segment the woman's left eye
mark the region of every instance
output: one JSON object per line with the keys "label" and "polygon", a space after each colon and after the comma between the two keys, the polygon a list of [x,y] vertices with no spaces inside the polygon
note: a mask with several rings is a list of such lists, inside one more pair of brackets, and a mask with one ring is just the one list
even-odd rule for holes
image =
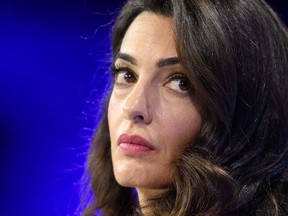
{"label": "woman's left eye", "polygon": [[174,74],[166,84],[165,86],[166,86],[172,90],[178,93],[186,93],[190,91],[191,89],[191,83],[188,78],[184,75],[180,74],[176,74],[175,76]]}

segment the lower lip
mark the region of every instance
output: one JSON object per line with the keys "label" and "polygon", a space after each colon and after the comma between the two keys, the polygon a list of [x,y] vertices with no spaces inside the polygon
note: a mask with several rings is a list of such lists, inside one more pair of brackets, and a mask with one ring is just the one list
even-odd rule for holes
{"label": "lower lip", "polygon": [[126,154],[133,155],[144,154],[148,154],[154,152],[155,150],[143,145],[141,145],[130,143],[120,143],[118,147],[120,150]]}

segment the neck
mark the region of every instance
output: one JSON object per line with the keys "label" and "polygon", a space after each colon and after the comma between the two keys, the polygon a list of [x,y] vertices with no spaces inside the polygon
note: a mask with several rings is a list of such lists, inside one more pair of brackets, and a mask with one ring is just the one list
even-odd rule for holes
{"label": "neck", "polygon": [[138,196],[140,207],[143,215],[146,216],[151,216],[153,215],[152,210],[153,209],[149,208],[148,204],[150,199],[161,197],[161,195],[165,193],[168,190],[166,189],[150,189],[136,188]]}

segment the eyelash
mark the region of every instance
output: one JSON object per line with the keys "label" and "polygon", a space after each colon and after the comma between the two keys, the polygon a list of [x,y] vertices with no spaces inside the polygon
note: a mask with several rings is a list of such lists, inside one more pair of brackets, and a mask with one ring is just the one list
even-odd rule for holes
{"label": "eyelash", "polygon": [[118,67],[113,65],[112,67],[111,65],[111,70],[112,74],[114,77],[118,75],[120,73],[118,72],[125,71],[135,74],[134,73],[130,68],[126,67]]}
{"label": "eyelash", "polygon": [[[165,83],[164,85],[172,85],[173,83],[173,81],[180,80],[185,81],[188,86],[188,88],[187,90],[183,90],[181,89],[180,91],[173,88],[168,87],[170,90],[178,94],[182,95],[191,94],[192,90],[193,92],[193,86],[192,88],[191,83],[185,74],[179,73],[174,73],[176,74],[172,74]],[[114,78],[114,84],[116,84],[116,80],[118,76],[121,72],[126,72],[130,73],[137,81],[138,78],[134,71],[133,71],[128,67],[118,67],[114,65],[111,68],[112,73]],[[122,84],[121,82],[117,84]],[[129,83],[128,81],[127,84]]]}
{"label": "eyelash", "polygon": [[187,79],[188,80],[186,76],[182,74],[178,73],[173,74],[171,77],[170,75],[169,81],[171,81],[175,79]]}

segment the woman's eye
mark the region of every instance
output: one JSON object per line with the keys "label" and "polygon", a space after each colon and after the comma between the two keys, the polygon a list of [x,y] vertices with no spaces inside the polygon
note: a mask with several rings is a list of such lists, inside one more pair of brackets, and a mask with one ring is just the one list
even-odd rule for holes
{"label": "woman's eye", "polygon": [[176,92],[181,93],[186,93],[190,91],[191,89],[191,84],[187,77],[184,75],[174,75],[166,85],[167,87]]}
{"label": "woman's eye", "polygon": [[130,69],[116,69],[115,78],[115,84],[124,84],[133,83],[137,81],[137,79],[134,73],[129,70]]}

